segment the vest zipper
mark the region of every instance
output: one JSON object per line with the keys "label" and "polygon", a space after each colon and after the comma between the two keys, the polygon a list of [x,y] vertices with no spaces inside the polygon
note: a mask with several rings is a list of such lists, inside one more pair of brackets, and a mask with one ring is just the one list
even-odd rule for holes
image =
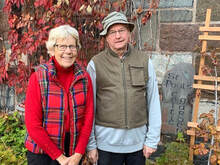
{"label": "vest zipper", "polygon": [[125,127],[128,128],[129,128],[127,118],[127,91],[126,84],[125,71],[125,67],[124,62],[125,56],[123,56],[121,60],[121,62],[122,66],[121,64],[122,76],[123,85],[124,93],[124,97],[125,111]]}
{"label": "vest zipper", "polygon": [[[65,120],[65,109],[69,110],[67,109],[69,108],[68,105],[69,107],[68,103],[69,105],[68,95],[67,91],[65,89],[57,79],[55,79],[56,82],[59,87],[62,88],[63,92],[64,101],[63,104],[64,104],[63,107],[64,109],[63,116],[64,114],[63,118],[63,122],[62,133],[62,137],[64,137],[64,140],[61,141],[62,144],[61,145],[64,150],[65,146],[65,139],[66,135],[64,126]],[[71,146],[69,149],[70,151]],[[71,134],[70,135],[71,137]],[[69,153],[70,155],[70,152]]]}

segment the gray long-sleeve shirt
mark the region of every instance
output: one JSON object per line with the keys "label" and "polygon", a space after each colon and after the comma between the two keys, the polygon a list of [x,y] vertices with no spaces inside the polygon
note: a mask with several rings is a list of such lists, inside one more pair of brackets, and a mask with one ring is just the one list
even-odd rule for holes
{"label": "gray long-sleeve shirt", "polygon": [[[157,145],[160,139],[161,121],[161,113],[159,97],[158,88],[156,77],[151,60],[149,58],[148,71],[148,75],[149,79],[147,85],[147,92],[148,96],[147,96],[149,120],[148,118],[149,123],[148,129],[146,125],[136,128],[130,129],[122,129],[107,127],[102,126],[94,124],[87,148],[89,151],[96,148],[106,151],[110,152],[119,153],[128,153],[137,151],[143,149],[143,145],[153,148],[157,148]],[[93,83],[94,99],[94,109],[96,109],[96,74],[95,65],[92,59],[87,66],[87,70],[89,73]]]}

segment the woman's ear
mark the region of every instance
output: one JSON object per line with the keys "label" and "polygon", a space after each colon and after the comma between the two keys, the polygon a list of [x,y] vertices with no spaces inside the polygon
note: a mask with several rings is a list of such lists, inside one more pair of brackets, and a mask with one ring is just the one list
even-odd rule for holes
{"label": "woman's ear", "polygon": [[48,51],[48,53],[50,57],[54,56],[54,51]]}

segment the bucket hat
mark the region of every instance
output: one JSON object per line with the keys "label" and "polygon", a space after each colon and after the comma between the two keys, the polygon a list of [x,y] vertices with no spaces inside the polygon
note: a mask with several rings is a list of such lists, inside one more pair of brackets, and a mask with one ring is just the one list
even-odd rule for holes
{"label": "bucket hat", "polygon": [[107,34],[108,30],[109,27],[115,24],[125,24],[129,26],[130,31],[132,31],[134,28],[134,24],[130,22],[128,22],[126,16],[123,14],[119,12],[113,11],[115,12],[112,12],[105,17],[102,22],[103,27],[103,31],[99,34],[102,36],[105,36]]}

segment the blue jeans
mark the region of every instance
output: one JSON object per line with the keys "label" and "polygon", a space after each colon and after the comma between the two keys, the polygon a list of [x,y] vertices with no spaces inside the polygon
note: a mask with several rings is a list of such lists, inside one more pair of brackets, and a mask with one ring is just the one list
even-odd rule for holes
{"label": "blue jeans", "polygon": [[138,152],[128,153],[115,153],[99,150],[98,151],[99,157],[98,161],[98,165],[145,165],[145,158],[143,154],[143,150],[137,151]]}

